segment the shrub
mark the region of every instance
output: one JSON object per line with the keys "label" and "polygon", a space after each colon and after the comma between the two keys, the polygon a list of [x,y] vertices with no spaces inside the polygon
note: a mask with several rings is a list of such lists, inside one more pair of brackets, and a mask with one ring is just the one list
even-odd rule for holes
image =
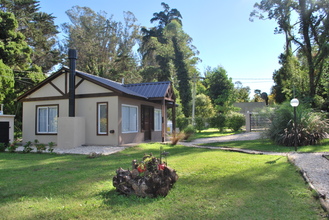
{"label": "shrub", "polygon": [[24,147],[23,152],[24,153],[28,153],[32,151],[33,149],[31,147],[32,142],[31,141],[27,141],[29,142],[26,142],[24,146],[22,147]]}
{"label": "shrub", "polygon": [[38,143],[40,142],[36,139],[34,140],[34,144],[37,150],[37,153],[42,153],[42,151],[46,150],[46,145],[42,143]]}
{"label": "shrub", "polygon": [[195,117],[195,129],[199,131],[200,133],[201,131],[202,130],[206,129],[206,119],[202,117]]}
{"label": "shrub", "polygon": [[4,152],[7,147],[5,143],[0,143],[0,152]]}
{"label": "shrub", "polygon": [[177,126],[180,130],[181,131],[185,129],[188,125],[189,123],[189,119],[184,117],[180,117],[176,119]]}
{"label": "shrub", "polygon": [[245,116],[243,114],[236,112],[231,112],[227,115],[226,122],[227,127],[231,129],[236,132],[236,131],[240,130],[243,125],[245,125]]}
{"label": "shrub", "polygon": [[[315,112],[312,108],[308,108],[304,105],[299,105],[296,110],[297,132],[297,146],[315,145],[319,143],[323,139],[327,136],[329,125],[328,121],[325,117],[325,114],[320,112]],[[272,140],[277,144],[287,146],[295,146],[295,126],[293,109],[289,103],[285,103],[274,111],[275,117],[271,117],[272,119],[271,124],[265,135]]]}
{"label": "shrub", "polygon": [[15,140],[14,142],[10,144],[7,148],[9,152],[14,153],[18,147],[16,144]]}
{"label": "shrub", "polygon": [[185,131],[183,131],[185,135],[184,140],[188,140],[196,131],[194,127],[192,126],[194,125],[189,125],[183,130]]}
{"label": "shrub", "polygon": [[55,143],[53,142],[49,142],[48,145],[48,149],[47,150],[52,153],[53,152]]}
{"label": "shrub", "polygon": [[214,128],[218,128],[220,132],[223,132],[226,125],[226,117],[223,113],[219,113],[217,114],[213,117],[210,120],[210,126]]}

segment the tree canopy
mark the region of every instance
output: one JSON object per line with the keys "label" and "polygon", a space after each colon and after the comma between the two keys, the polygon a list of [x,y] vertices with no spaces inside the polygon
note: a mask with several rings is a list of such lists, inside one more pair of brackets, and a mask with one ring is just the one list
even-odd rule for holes
{"label": "tree canopy", "polygon": [[31,59],[32,49],[30,48],[25,40],[25,35],[18,30],[18,22],[13,13],[7,12],[0,10],[0,29],[2,30],[0,33],[0,103],[5,104],[5,109],[8,114],[15,114],[16,126],[20,131],[21,107],[16,105],[15,101],[18,96],[41,80],[45,78],[41,72],[41,68],[36,65],[33,65]]}
{"label": "tree canopy", "polygon": [[9,12],[13,13],[18,23],[18,27],[21,33],[25,36],[25,40],[31,49],[31,63],[40,67],[41,67],[43,72],[49,72],[53,66],[61,62],[62,58],[61,53],[57,45],[58,41],[56,37],[59,32],[57,29],[58,28],[54,23],[55,16],[39,11],[39,1],[35,0],[0,0],[0,9],[5,12]]}
{"label": "tree canopy", "polygon": [[205,74],[205,78],[204,83],[207,89],[208,96],[210,97],[213,103],[220,112],[226,112],[231,109],[230,108],[234,101],[234,96],[233,98],[234,90],[234,86],[232,82],[232,79],[228,77],[226,70],[223,67],[219,66],[217,68],[209,69],[208,70]]}
{"label": "tree canopy", "polygon": [[141,82],[141,78],[138,73],[137,68],[137,61],[133,49],[135,45],[140,37],[139,33],[139,26],[135,24],[137,20],[131,12],[124,12],[124,23],[115,21],[112,16],[108,18],[106,12],[95,12],[91,9],[87,7],[74,6],[74,7],[66,12],[71,22],[62,25],[65,33],[66,33],[66,48],[74,48],[78,50],[79,62],[77,62],[77,68],[83,71],[96,75],[118,81],[124,78],[127,83]]}
{"label": "tree canopy", "polygon": [[[251,17],[257,17],[261,19],[273,19],[277,21],[278,26],[275,30],[276,33],[284,33],[286,37],[286,47],[284,54],[286,62],[283,65],[283,70],[275,72],[275,78],[282,83],[286,76],[292,75],[296,66],[291,59],[293,55],[291,44],[293,42],[298,54],[298,60],[303,65],[301,69],[305,69],[308,77],[308,86],[309,88],[307,96],[314,105],[314,100],[320,89],[321,78],[327,67],[329,51],[328,39],[329,35],[329,1],[327,0],[316,1],[310,0],[262,0],[261,2],[255,4],[255,10],[251,13]],[[276,91],[280,97],[283,96],[279,93],[284,92],[280,84],[276,89]],[[290,79],[293,85],[296,78],[292,77]],[[279,73],[286,75],[281,77],[278,76]]]}

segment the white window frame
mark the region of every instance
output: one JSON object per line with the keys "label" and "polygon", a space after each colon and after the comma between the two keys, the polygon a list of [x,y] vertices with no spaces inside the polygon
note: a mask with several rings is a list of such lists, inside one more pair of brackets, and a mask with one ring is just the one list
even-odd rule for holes
{"label": "white window frame", "polygon": [[162,110],[160,109],[154,109],[154,131],[162,131]]}
{"label": "white window frame", "polygon": [[[122,133],[137,133],[138,131],[138,106],[123,104],[122,105],[121,111],[122,125]],[[124,120],[130,120],[132,116],[130,115],[129,114],[129,118],[124,117],[124,108],[129,108],[129,112],[131,108],[132,109],[136,109],[135,119],[136,121],[136,129],[126,130],[125,129],[125,124],[126,124]],[[129,124],[131,124],[130,122]]]}
{"label": "white window frame", "polygon": [[[106,102],[98,102],[97,105],[97,135],[108,135],[108,103]],[[105,106],[106,108],[106,131],[101,131],[101,116],[100,112],[101,110],[101,106]]]}
{"label": "white window frame", "polygon": [[[57,124],[58,120],[58,113],[59,109],[58,105],[50,105],[48,106],[37,106],[36,119],[36,134],[57,134],[58,130]],[[56,108],[57,112],[56,113],[56,117],[55,115],[54,120],[52,123],[54,123],[55,128],[54,131],[50,131],[50,125],[49,110],[55,108]],[[45,109],[46,110],[45,123],[45,130],[43,131],[40,130],[40,111],[41,109]]]}

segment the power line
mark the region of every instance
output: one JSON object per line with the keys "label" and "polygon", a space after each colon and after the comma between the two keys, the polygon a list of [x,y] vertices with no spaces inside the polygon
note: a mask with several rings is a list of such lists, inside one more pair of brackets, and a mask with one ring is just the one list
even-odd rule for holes
{"label": "power line", "polygon": [[270,78],[233,78],[231,79],[238,80],[260,80],[271,81],[274,79]]}

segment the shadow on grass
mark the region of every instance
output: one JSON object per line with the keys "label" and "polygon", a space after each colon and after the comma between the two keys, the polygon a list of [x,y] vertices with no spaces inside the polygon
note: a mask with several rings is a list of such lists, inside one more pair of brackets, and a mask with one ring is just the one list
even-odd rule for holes
{"label": "shadow on grass", "polygon": [[158,197],[154,198],[144,197],[146,198],[136,196],[134,195],[127,195],[121,194],[114,189],[110,189],[112,190],[104,190],[100,192],[100,193],[96,195],[102,197],[103,203],[104,205],[112,207],[116,207],[125,208],[123,207],[131,208],[135,206],[145,205],[148,204],[161,201],[162,200],[166,198],[164,197]]}
{"label": "shadow on grass", "polygon": [[287,158],[283,156],[280,157],[277,158],[277,159],[265,162],[267,164],[274,164],[278,161],[283,158]]}
{"label": "shadow on grass", "polygon": [[[164,219],[173,219],[178,218],[193,219],[197,218],[212,219],[272,219],[275,215],[275,219],[316,219],[321,216],[325,215],[321,209],[319,202],[315,202],[310,192],[305,185],[302,178],[296,173],[294,167],[284,162],[276,163],[284,157],[279,157],[255,168],[243,169],[232,169],[231,174],[220,170],[223,168],[219,166],[218,173],[205,179],[203,173],[197,173],[194,175],[182,177],[177,185],[177,190],[174,191],[178,206],[172,207],[171,213],[169,211]],[[187,210],[193,206],[193,212]],[[209,170],[207,172],[214,172]]]}

